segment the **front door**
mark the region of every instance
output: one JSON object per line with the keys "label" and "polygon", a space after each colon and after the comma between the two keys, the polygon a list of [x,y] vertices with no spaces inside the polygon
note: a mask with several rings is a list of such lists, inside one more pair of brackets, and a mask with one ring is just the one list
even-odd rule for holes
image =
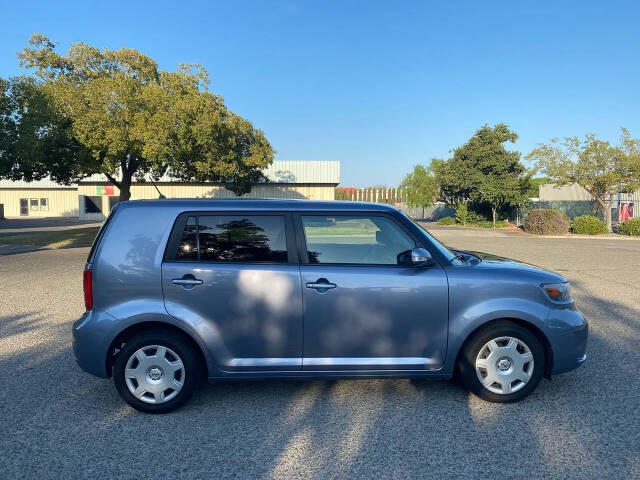
{"label": "front door", "polygon": [[447,343],[448,313],[448,287],[446,274],[440,266],[417,267],[403,264],[404,253],[419,245],[416,239],[389,215],[356,215],[330,214],[326,215],[301,215],[297,220],[299,234],[304,237],[299,245],[308,251],[301,267],[301,281],[303,288],[304,322],[304,370],[431,370],[439,368],[444,362]]}
{"label": "front door", "polygon": [[187,215],[178,219],[163,266],[162,280],[166,308],[169,314],[196,326],[203,321],[208,324],[205,331],[216,333],[205,340],[219,368],[225,371],[284,370],[299,370],[302,362],[302,297],[298,264],[294,258],[292,222],[289,216],[282,214],[247,214],[226,212]]}
{"label": "front door", "polygon": [[28,216],[29,212],[29,210],[28,199],[22,198],[20,200],[20,215],[23,216]]}

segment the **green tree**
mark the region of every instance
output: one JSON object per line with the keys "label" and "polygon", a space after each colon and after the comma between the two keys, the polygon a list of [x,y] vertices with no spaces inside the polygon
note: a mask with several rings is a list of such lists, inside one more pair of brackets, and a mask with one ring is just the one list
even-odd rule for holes
{"label": "green tree", "polygon": [[[143,180],[147,174],[156,179],[166,173],[185,181],[217,181],[238,195],[249,192],[254,184],[265,180],[261,171],[273,161],[273,150],[261,131],[226,108],[222,98],[207,91],[208,73],[199,65],[182,65],[174,72],[159,70],[154,60],[132,49],[101,50],[83,43],[74,43],[65,56],[58,54],[53,43],[45,36],[34,34],[19,57],[21,65],[36,72],[33,77],[21,77],[3,82],[3,103],[8,111],[4,118],[0,135],[2,160],[0,175],[30,180],[49,175],[59,183],[69,183],[96,173],[104,174],[120,191],[120,200],[130,199],[130,186],[133,179]],[[47,149],[52,141],[64,154],[62,159]],[[40,114],[18,108],[26,104],[42,109]],[[36,132],[24,142],[15,131]],[[33,96],[27,99],[15,95],[27,90]]]}
{"label": "green tree", "polygon": [[491,209],[494,229],[495,229],[498,210],[508,207],[522,206],[528,202],[527,191],[529,184],[529,176],[520,160],[520,153],[516,151],[509,151],[504,147],[506,142],[514,143],[519,137],[504,124],[497,124],[493,128],[486,125],[480,128],[468,142],[454,150],[453,157],[445,162],[437,164],[435,168],[440,197],[447,203],[452,206],[469,201],[473,203],[486,205]]}
{"label": "green tree", "polygon": [[424,209],[430,206],[434,203],[436,195],[436,185],[435,178],[431,170],[427,167],[423,165],[416,165],[411,173],[408,173],[404,178],[399,188],[403,191],[404,199],[408,206],[415,208],[422,208],[422,216],[424,219]]}
{"label": "green tree", "polygon": [[70,121],[62,116],[53,106],[50,100],[32,78],[18,77],[10,80],[0,79],[0,178],[36,180],[49,173],[53,179],[63,183],[69,171],[73,169],[75,164],[87,164],[91,162],[90,152],[74,138]]}
{"label": "green tree", "polygon": [[457,222],[463,224],[463,226],[466,226],[468,219],[469,214],[468,209],[468,208],[465,203],[460,203],[457,208],[456,211],[455,217]]}
{"label": "green tree", "polygon": [[613,146],[608,142],[597,139],[594,134],[587,134],[583,140],[573,137],[565,137],[561,139],[552,139],[549,144],[539,144],[526,158],[537,162],[537,168],[546,174],[558,185],[576,183],[589,192],[601,207],[608,231],[612,232],[611,210],[615,205],[618,192],[630,192],[640,188],[640,139],[632,139],[627,129],[622,128],[619,146]]}

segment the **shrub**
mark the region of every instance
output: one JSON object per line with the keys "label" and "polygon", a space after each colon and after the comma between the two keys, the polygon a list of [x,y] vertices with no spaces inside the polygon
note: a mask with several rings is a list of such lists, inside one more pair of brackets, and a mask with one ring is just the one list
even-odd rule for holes
{"label": "shrub", "polygon": [[474,224],[486,221],[489,220],[483,215],[479,214],[472,210],[471,209],[468,213],[467,220],[468,223]]}
{"label": "shrub", "polygon": [[619,234],[635,236],[640,236],[640,218],[632,218],[623,222],[618,225],[618,232]]}
{"label": "shrub", "polygon": [[462,204],[459,204],[457,209],[455,219],[458,223],[463,223],[461,224],[466,225],[468,222],[468,216],[469,212],[467,207],[465,204],[461,203]]}
{"label": "shrub", "polygon": [[436,223],[440,225],[452,225],[456,224],[456,220],[452,217],[448,216],[446,217],[444,217],[438,220]]}
{"label": "shrub", "polygon": [[574,218],[571,224],[571,231],[576,234],[585,234],[594,235],[608,233],[608,230],[604,222],[596,217],[588,215],[582,215]]}
{"label": "shrub", "polygon": [[524,230],[529,233],[541,235],[565,235],[569,232],[570,221],[568,217],[562,213],[554,209],[535,209],[528,212],[524,225]]}

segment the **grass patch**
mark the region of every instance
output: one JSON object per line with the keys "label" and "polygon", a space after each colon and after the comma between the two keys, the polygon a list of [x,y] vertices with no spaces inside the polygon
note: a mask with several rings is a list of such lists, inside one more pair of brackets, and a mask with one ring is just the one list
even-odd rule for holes
{"label": "grass patch", "polygon": [[51,248],[55,248],[91,245],[100,227],[85,228],[31,233],[4,236],[0,237],[0,244],[7,244],[37,246]]}
{"label": "grass patch", "polygon": [[[493,224],[492,221],[487,220],[489,221],[482,221],[469,224],[469,226],[471,226],[483,228],[493,228]],[[507,228],[507,222],[503,220],[497,220],[496,223],[496,228]]]}

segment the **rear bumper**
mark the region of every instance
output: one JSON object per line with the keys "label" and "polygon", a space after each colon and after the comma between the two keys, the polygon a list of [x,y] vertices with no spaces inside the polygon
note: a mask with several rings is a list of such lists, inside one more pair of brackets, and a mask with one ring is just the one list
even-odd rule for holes
{"label": "rear bumper", "polygon": [[99,377],[107,378],[106,364],[107,352],[109,345],[105,345],[105,337],[103,333],[98,331],[93,327],[96,322],[94,311],[90,311],[83,314],[81,318],[74,322],[72,329],[72,344],[77,363],[84,371]]}
{"label": "rear bumper", "polygon": [[552,310],[548,318],[547,323],[549,330],[549,338],[553,353],[553,364],[551,372],[553,375],[567,372],[575,369],[584,363],[587,357],[586,353],[588,334],[588,323],[581,314],[576,310],[564,309],[560,310]]}

